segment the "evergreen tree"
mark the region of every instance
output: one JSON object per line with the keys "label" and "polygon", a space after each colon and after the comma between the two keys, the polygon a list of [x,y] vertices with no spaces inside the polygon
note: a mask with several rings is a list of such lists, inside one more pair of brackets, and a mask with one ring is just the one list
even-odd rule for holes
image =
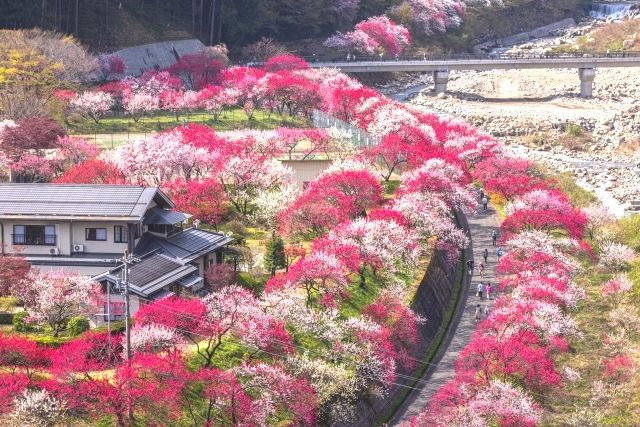
{"label": "evergreen tree", "polygon": [[273,277],[277,270],[287,266],[284,248],[284,243],[281,237],[274,232],[266,245],[266,249],[264,257],[264,267]]}

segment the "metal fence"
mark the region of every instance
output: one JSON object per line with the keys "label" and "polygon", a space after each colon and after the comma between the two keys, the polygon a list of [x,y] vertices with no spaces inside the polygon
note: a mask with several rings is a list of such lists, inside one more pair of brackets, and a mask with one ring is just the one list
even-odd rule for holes
{"label": "metal fence", "polygon": [[348,134],[353,144],[361,148],[368,148],[378,144],[379,140],[363,130],[355,126],[330,115],[322,111],[314,109],[312,113],[312,121],[314,127],[323,129],[336,128]]}

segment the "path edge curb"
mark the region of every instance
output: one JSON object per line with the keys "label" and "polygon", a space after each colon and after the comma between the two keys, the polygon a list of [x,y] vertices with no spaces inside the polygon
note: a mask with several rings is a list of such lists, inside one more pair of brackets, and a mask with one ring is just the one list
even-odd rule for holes
{"label": "path edge curb", "polygon": [[[462,317],[468,293],[463,292],[469,285],[471,278],[467,273],[465,266],[468,259],[473,259],[473,248],[469,226],[466,217],[463,212],[455,211],[455,221],[465,232],[470,240],[466,249],[461,251],[461,257],[457,267],[456,278],[442,321],[432,342],[421,359],[421,364],[411,375],[416,378],[406,385],[415,389],[419,380],[426,379],[430,377],[444,355]],[[395,418],[398,413],[412,395],[420,390],[404,388],[394,400],[391,408],[378,415],[375,420],[373,426],[395,425],[402,421]]]}

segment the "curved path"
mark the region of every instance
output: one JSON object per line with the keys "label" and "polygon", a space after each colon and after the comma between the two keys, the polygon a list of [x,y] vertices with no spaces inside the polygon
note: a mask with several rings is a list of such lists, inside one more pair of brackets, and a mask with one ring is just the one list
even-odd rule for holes
{"label": "curved path", "polygon": [[[496,257],[495,252],[496,248],[492,246],[492,231],[498,228],[498,219],[495,209],[490,205],[486,212],[480,207],[477,212],[467,218],[471,236],[471,247],[468,255],[469,259],[474,259],[476,268],[473,277],[466,276],[466,290],[459,303],[458,312],[451,327],[447,334],[446,341],[437,358],[437,362],[429,369],[425,373],[418,389],[411,392],[388,425],[398,425],[403,421],[407,421],[424,409],[435,392],[454,376],[454,364],[460,352],[468,343],[476,327],[475,312],[476,304],[480,303],[483,310],[486,303],[491,305],[495,299],[495,291],[493,290],[492,300],[487,300],[485,296],[481,302],[477,296],[477,283],[482,282],[491,282],[494,289],[497,282],[495,276]],[[484,272],[484,279],[479,276],[478,268],[485,247],[489,250],[488,264]]]}

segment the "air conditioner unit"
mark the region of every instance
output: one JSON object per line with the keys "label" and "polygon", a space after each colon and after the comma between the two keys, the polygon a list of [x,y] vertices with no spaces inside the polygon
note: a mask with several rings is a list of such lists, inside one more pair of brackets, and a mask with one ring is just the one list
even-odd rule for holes
{"label": "air conditioner unit", "polygon": [[60,253],[60,249],[58,248],[50,248],[50,255],[59,255]]}
{"label": "air conditioner unit", "polygon": [[75,244],[73,247],[73,252],[81,253],[85,251],[84,245],[80,244]]}

